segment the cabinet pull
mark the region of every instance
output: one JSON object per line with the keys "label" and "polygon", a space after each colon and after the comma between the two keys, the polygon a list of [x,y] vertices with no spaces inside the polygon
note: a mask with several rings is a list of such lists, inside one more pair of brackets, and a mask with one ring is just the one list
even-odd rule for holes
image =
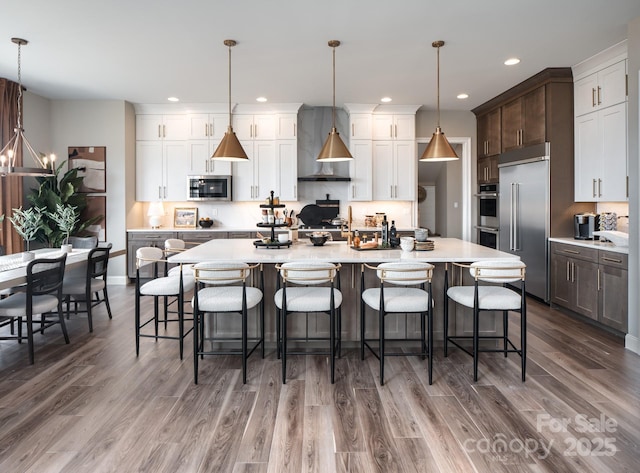
{"label": "cabinet pull", "polygon": [[592,88],[592,107],[595,107],[596,105],[596,96],[595,98],[596,93],[596,89],[594,88]]}
{"label": "cabinet pull", "polygon": [[162,193],[161,189],[161,186],[158,186],[158,199],[161,199],[162,198],[161,191]]}
{"label": "cabinet pull", "polygon": [[397,123],[394,127],[394,134],[395,136],[393,137],[397,138],[398,134],[397,133]]}
{"label": "cabinet pull", "polygon": [[580,253],[579,251],[567,249],[563,249],[562,252],[567,253],[579,255]]}
{"label": "cabinet pull", "polygon": [[352,184],[352,198],[355,198],[355,184]]}
{"label": "cabinet pull", "polygon": [[602,197],[601,189],[602,179],[599,178],[598,181],[598,197]]}
{"label": "cabinet pull", "polygon": [[596,197],[596,178],[592,179],[592,197]]}
{"label": "cabinet pull", "polygon": [[575,282],[575,263],[571,262],[571,282]]}
{"label": "cabinet pull", "polygon": [[351,127],[352,129],[352,137],[356,136],[355,135],[355,126],[353,123]]}
{"label": "cabinet pull", "polygon": [[567,281],[571,281],[570,270],[570,263],[567,259],[566,264],[566,279]]}
{"label": "cabinet pull", "polygon": [[397,185],[394,185],[394,195],[395,193],[394,197],[397,198],[398,196],[397,189]]}
{"label": "cabinet pull", "polygon": [[393,125],[390,125],[390,138],[393,138]]}
{"label": "cabinet pull", "polygon": [[159,124],[158,127],[158,138],[161,138],[162,137],[161,132],[161,126],[163,126]]}
{"label": "cabinet pull", "polygon": [[390,185],[390,198],[393,198],[393,185]]}
{"label": "cabinet pull", "polygon": [[209,136],[209,133],[208,129],[209,125],[205,123],[205,130],[204,135],[205,137]]}
{"label": "cabinet pull", "polygon": [[597,101],[598,105],[601,105],[601,88],[599,85],[597,88]]}
{"label": "cabinet pull", "polygon": [[297,134],[296,127],[298,125],[294,124],[293,124],[293,136],[296,137],[296,132]]}
{"label": "cabinet pull", "polygon": [[600,291],[601,289],[601,272],[600,268],[598,268],[597,273],[597,291]]}
{"label": "cabinet pull", "polygon": [[257,138],[258,134],[257,124],[254,124],[254,138]]}
{"label": "cabinet pull", "polygon": [[165,138],[166,138],[166,125],[162,125],[162,137]]}
{"label": "cabinet pull", "polygon": [[622,260],[618,259],[610,258],[603,256],[602,259],[604,261],[621,264],[622,262]]}
{"label": "cabinet pull", "polygon": [[294,185],[294,197],[297,201],[297,185]]}

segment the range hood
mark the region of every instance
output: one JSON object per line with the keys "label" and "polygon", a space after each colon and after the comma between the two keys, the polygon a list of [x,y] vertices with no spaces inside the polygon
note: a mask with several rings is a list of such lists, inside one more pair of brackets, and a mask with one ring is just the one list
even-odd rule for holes
{"label": "range hood", "polygon": [[349,176],[341,176],[334,174],[333,163],[322,163],[321,168],[314,173],[309,175],[305,176],[298,177],[298,181],[309,182],[325,182],[329,181],[338,182],[347,182],[352,180]]}

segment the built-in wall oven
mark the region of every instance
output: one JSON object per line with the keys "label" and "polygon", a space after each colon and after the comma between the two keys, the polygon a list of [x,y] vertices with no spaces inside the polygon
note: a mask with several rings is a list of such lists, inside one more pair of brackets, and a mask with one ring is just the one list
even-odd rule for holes
{"label": "built-in wall oven", "polygon": [[476,195],[478,202],[478,225],[476,226],[478,234],[478,244],[499,250],[499,184],[481,184]]}

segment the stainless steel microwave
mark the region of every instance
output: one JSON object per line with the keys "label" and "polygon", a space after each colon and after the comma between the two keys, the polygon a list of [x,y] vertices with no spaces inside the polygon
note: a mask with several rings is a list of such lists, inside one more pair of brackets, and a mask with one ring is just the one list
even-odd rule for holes
{"label": "stainless steel microwave", "polygon": [[228,201],[232,201],[232,177],[229,175],[198,175],[200,176],[188,175],[188,193],[187,200],[192,201],[203,201],[207,200]]}

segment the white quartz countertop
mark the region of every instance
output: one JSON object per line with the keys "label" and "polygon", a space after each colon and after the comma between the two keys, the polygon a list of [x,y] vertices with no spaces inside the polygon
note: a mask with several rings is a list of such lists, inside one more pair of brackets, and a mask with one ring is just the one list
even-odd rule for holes
{"label": "white quartz countertop", "polygon": [[549,242],[555,242],[583,247],[596,249],[609,251],[618,253],[627,254],[629,253],[629,248],[617,246],[610,242],[601,242],[598,240],[579,240],[572,238],[565,237],[567,238],[549,238]]}
{"label": "white quartz countertop", "polygon": [[165,232],[248,232],[265,231],[255,226],[249,228],[227,227],[214,226],[209,228],[193,227],[163,227],[157,228],[144,227],[138,228],[128,228],[126,232],[156,232],[160,233]]}
{"label": "white quartz countertop", "polygon": [[431,251],[416,251],[406,252],[399,249],[364,250],[358,251],[349,247],[346,242],[328,242],[322,246],[314,246],[306,240],[301,240],[292,244],[290,248],[255,248],[252,240],[242,239],[220,239],[212,240],[168,258],[171,263],[194,263],[219,260],[232,260],[253,263],[277,263],[290,261],[311,260],[345,263],[371,263],[387,261],[421,261],[433,263],[450,262],[467,262],[500,259],[519,259],[519,257],[507,253],[454,238],[433,238],[435,249]]}

